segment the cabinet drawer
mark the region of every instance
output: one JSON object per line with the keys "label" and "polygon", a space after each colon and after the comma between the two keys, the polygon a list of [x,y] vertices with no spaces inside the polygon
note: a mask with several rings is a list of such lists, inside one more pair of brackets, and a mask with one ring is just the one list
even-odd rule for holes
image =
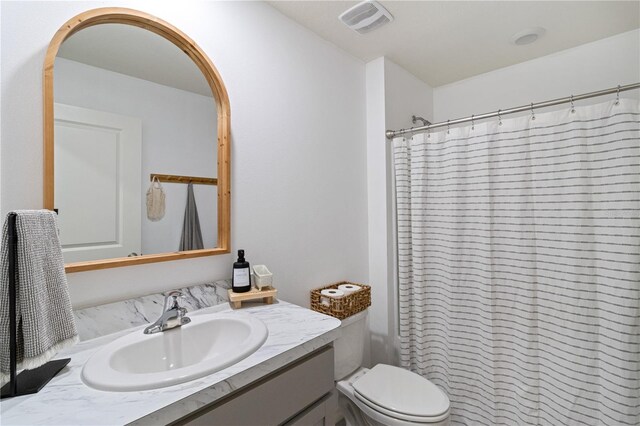
{"label": "cabinet drawer", "polygon": [[296,416],[285,424],[282,426],[335,426],[335,415],[337,404],[337,392],[334,388],[334,390]]}
{"label": "cabinet drawer", "polygon": [[192,426],[203,425],[239,425],[275,425],[280,424],[292,418],[307,407],[320,399],[334,388],[334,361],[333,348],[329,346],[322,348],[306,357],[283,368],[234,394],[179,421],[175,424]]}

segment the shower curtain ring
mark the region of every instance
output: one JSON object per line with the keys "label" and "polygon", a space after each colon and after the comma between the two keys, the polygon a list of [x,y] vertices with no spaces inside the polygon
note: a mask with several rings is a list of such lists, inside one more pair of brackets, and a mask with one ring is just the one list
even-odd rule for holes
{"label": "shower curtain ring", "polygon": [[499,126],[502,126],[501,111],[501,109],[499,109],[498,112]]}
{"label": "shower curtain ring", "polygon": [[535,120],[536,119],[534,109],[533,104],[532,102],[530,106],[531,108],[531,120]]}
{"label": "shower curtain ring", "polygon": [[449,125],[450,120],[447,120],[447,134],[451,133],[450,132],[450,123]]}
{"label": "shower curtain ring", "polygon": [[615,105],[619,105],[620,99],[620,90],[621,86],[619,84],[617,87],[616,94],[616,98]]}
{"label": "shower curtain ring", "polygon": [[474,130],[475,125],[474,120],[474,116],[472,113],[471,119],[472,127],[471,125],[471,130]]}
{"label": "shower curtain ring", "polygon": [[571,100],[570,98],[571,106],[571,113],[575,113],[574,97],[575,96],[571,95]]}
{"label": "shower curtain ring", "polygon": [[431,125],[428,125],[427,128],[427,137],[429,140],[431,136],[430,129]]}

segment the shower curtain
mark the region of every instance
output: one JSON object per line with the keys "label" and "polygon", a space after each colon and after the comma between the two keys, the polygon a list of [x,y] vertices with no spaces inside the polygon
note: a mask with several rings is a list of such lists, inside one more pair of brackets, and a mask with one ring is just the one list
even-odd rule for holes
{"label": "shower curtain", "polygon": [[623,99],[596,105],[499,121],[394,140],[398,249],[400,344],[401,364],[431,380],[448,394],[451,401],[451,420],[453,424],[640,425],[640,118],[638,101]]}

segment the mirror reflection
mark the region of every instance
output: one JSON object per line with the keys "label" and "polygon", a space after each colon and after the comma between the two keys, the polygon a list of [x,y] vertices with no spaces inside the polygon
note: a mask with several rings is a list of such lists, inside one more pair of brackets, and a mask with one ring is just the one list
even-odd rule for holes
{"label": "mirror reflection", "polygon": [[54,86],[54,181],[55,206],[59,215],[60,238],[66,263],[162,253],[217,247],[217,122],[216,103],[206,79],[187,55],[165,38],[138,27],[118,24],[103,24],[84,29],[73,35],[62,44],[55,61]]}

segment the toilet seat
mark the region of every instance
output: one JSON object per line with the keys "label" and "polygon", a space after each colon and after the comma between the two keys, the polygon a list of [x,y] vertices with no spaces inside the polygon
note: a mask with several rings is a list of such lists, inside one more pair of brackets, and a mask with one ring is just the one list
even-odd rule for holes
{"label": "toilet seat", "polygon": [[370,416],[379,421],[388,420],[384,417],[400,421],[404,421],[419,424],[428,424],[441,422],[449,416],[449,411],[448,409],[443,413],[437,416],[424,417],[420,416],[414,416],[389,410],[385,408],[375,404],[368,400],[357,392],[353,392],[355,397],[357,405]]}
{"label": "toilet seat", "polygon": [[413,372],[401,368],[383,364],[378,364],[365,374],[353,381],[354,396],[361,402],[372,410],[396,419],[420,423],[436,423],[448,417],[449,413],[449,400],[442,390],[426,379]]}
{"label": "toilet seat", "polygon": [[449,411],[448,411],[442,416],[431,418],[416,418],[412,420],[401,419],[394,416],[390,416],[370,407],[368,404],[363,403],[361,399],[356,397],[352,400],[357,407],[358,407],[365,417],[372,419],[378,423],[362,423],[365,424],[370,424],[390,426],[416,426],[420,425],[445,426],[449,425],[448,419]]}

